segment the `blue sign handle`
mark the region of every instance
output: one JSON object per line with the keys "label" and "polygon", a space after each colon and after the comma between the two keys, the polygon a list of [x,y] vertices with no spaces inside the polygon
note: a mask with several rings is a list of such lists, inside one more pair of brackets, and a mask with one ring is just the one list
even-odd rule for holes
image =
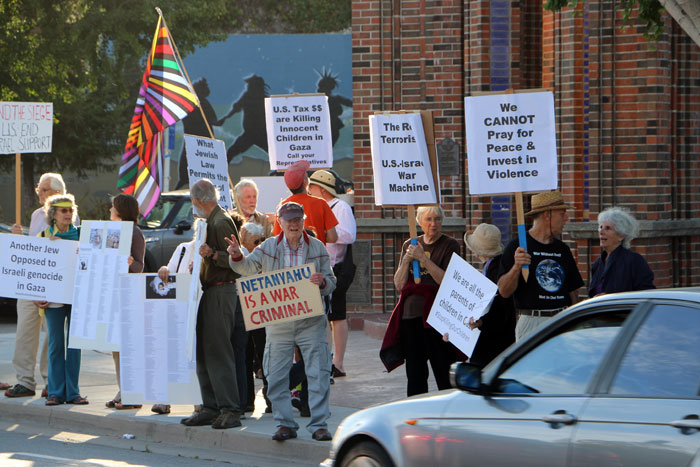
{"label": "blue sign handle", "polygon": [[[519,246],[526,250],[527,251],[526,227],[523,223],[518,225],[518,230]],[[523,264],[522,269],[529,269],[529,265],[524,265]]]}
{"label": "blue sign handle", "polygon": [[[420,279],[420,265],[418,261],[413,259],[412,263],[413,269],[413,275],[414,279]],[[416,238],[411,238],[411,244],[413,245],[417,245],[418,243]]]}

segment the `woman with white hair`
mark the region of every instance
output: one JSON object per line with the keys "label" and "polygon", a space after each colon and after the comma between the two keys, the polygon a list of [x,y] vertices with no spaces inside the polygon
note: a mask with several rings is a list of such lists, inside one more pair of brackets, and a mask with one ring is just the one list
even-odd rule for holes
{"label": "woman with white hair", "polygon": [[638,234],[639,223],[627,210],[619,207],[611,207],[600,213],[598,219],[600,245],[602,249],[601,257],[592,265],[589,293],[590,297],[608,293],[651,289],[655,288],[653,281],[654,275],[646,261],[640,254],[629,250],[631,242]]}
{"label": "woman with white hair", "polygon": [[[427,324],[426,320],[453,253],[460,253],[460,245],[454,238],[444,235],[441,231],[444,216],[443,211],[439,206],[418,207],[416,219],[425,234],[419,236],[415,245],[409,240],[403,244],[399,266],[394,276],[395,287],[401,292],[399,300],[391,315],[380,353],[380,358],[389,372],[406,361],[407,395],[410,396],[428,392],[428,359],[439,390],[451,388],[449,380],[449,368],[452,362],[456,361],[456,349],[450,344],[442,340],[442,336]],[[420,283],[414,283],[412,261],[420,262]]]}

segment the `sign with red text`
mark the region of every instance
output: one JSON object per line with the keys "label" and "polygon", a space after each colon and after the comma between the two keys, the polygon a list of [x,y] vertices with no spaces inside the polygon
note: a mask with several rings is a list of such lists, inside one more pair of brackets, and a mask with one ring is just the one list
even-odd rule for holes
{"label": "sign with red text", "polygon": [[310,263],[305,265],[291,268],[277,270],[273,272],[239,278],[235,283],[242,308],[246,330],[249,331],[275,324],[324,315],[324,310],[319,287],[310,281],[311,275],[316,272],[314,264]]}
{"label": "sign with red text", "polygon": [[265,114],[268,144],[269,161],[271,170],[285,170],[294,163],[303,160],[309,161],[311,170],[333,167],[333,152],[328,97],[321,94],[292,94],[294,95],[274,96],[265,99]]}
{"label": "sign with red text", "polygon": [[465,97],[465,108],[469,186],[469,195],[479,195],[553,190],[557,188],[557,156],[553,94],[549,92],[534,92],[530,93],[498,94]]}
{"label": "sign with red text", "polygon": [[0,102],[0,154],[39,153],[50,153],[52,146],[53,103],[13,102]]}

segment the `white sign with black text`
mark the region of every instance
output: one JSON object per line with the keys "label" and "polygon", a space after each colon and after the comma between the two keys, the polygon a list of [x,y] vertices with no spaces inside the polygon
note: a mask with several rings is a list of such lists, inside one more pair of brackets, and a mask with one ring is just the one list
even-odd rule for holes
{"label": "white sign with black text", "polygon": [[421,117],[420,113],[404,113],[400,114],[374,115],[369,116],[370,137],[374,179],[375,205],[417,205],[436,204],[438,199]]}
{"label": "white sign with black text", "polygon": [[218,204],[227,211],[232,209],[232,203],[229,186],[228,164],[225,143],[220,140],[185,134],[184,137],[188,168],[189,184],[190,189],[198,181],[204,178],[208,179],[219,189],[220,197]]}
{"label": "white sign with black text", "polygon": [[480,334],[478,329],[471,330],[469,326],[470,317],[475,322],[488,311],[498,289],[497,285],[491,281],[457,254],[453,253],[427,320],[429,324],[441,334],[449,333],[449,341],[470,358]]}
{"label": "white sign with black text", "polygon": [[31,102],[0,102],[0,154],[39,153],[50,153],[52,149],[53,103]]}
{"label": "white sign with black text", "polygon": [[465,97],[465,108],[469,185],[469,195],[479,195],[552,190],[557,188],[557,157],[553,93],[549,92],[502,94]]}

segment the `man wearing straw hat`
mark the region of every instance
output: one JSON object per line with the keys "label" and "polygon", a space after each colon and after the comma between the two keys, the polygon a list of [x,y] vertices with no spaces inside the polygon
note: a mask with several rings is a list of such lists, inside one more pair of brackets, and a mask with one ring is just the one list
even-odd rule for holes
{"label": "man wearing straw hat", "polygon": [[[533,224],[527,234],[527,251],[519,246],[517,237],[507,245],[502,257],[499,274],[498,287],[499,294],[504,297],[514,296],[516,310],[519,316],[516,328],[516,340],[519,340],[539,327],[554,315],[578,301],[578,289],[584,285],[570,248],[558,238],[569,218],[566,210],[570,207],[564,203],[562,195],[559,191],[539,192],[531,198],[531,211],[525,214],[533,217]],[[525,264],[529,266],[529,277],[526,282],[520,271]]]}

